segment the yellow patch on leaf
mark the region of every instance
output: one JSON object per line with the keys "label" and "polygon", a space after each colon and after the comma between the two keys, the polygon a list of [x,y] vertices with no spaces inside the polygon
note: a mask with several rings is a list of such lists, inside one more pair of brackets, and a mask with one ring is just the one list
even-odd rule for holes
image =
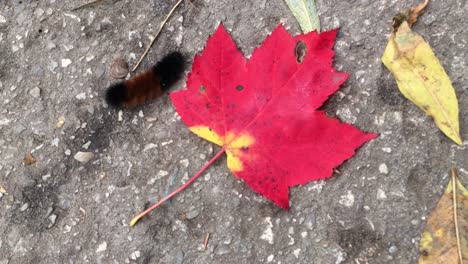
{"label": "yellow patch on leaf", "polygon": [[444,69],[430,47],[421,36],[411,30],[407,22],[403,22],[391,37],[382,58],[383,63],[393,74],[400,90],[403,95],[414,103],[427,114],[433,117],[436,124],[442,131],[447,136],[459,145],[463,145],[459,130],[459,116],[458,101],[450,80]]}
{"label": "yellow patch on leaf", "polygon": [[243,150],[246,149],[254,143],[255,141],[253,137],[246,133],[239,134],[237,135],[231,132],[227,132],[225,136],[221,136],[208,127],[204,126],[195,126],[189,128],[192,132],[203,138],[220,146],[224,147],[227,157],[227,165],[229,169],[233,172],[238,172],[243,170],[243,165],[242,160],[248,157]]}

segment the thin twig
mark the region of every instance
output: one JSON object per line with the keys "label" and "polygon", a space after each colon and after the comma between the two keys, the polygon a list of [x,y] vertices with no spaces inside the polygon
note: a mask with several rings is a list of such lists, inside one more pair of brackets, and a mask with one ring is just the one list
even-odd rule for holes
{"label": "thin twig", "polygon": [[456,169],[452,167],[452,174],[451,172],[452,180],[452,187],[453,199],[454,217],[455,229],[457,242],[457,246],[459,259],[460,264],[463,264],[463,260],[461,248],[461,247],[458,224],[457,207],[457,197],[456,193],[457,183],[457,176]]}
{"label": "thin twig", "polygon": [[210,236],[210,233],[207,233],[204,240],[204,250],[206,250],[207,249]]}
{"label": "thin twig", "polygon": [[179,0],[173,7],[168,14],[164,20],[161,24],[159,29],[156,34],[153,38],[151,42],[148,46],[143,54],[137,63],[131,71],[132,74],[137,68],[138,68],[142,61],[145,57],[156,40],[160,33],[162,29],[177,7],[180,5],[183,0]]}

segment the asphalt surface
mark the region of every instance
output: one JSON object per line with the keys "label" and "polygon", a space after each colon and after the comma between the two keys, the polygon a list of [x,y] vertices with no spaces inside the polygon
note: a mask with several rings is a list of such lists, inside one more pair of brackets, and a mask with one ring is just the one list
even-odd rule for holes
{"label": "asphalt surface", "polygon": [[[0,192],[0,264],[27,263],[330,263],[416,263],[420,236],[427,217],[445,188],[451,166],[458,166],[460,179],[468,186],[468,72],[467,68],[468,48],[468,6],[465,0],[433,1],[414,27],[430,44],[451,78],[459,100],[461,136],[465,141],[462,147],[455,145],[436,128],[432,120],[399,93],[395,81],[380,60],[390,34],[392,17],[417,1],[317,1],[323,30],[341,27],[336,46],[335,68],[350,73],[350,78],[323,108],[328,113],[367,131],[379,133],[380,137],[364,145],[355,156],[338,168],[340,173],[327,181],[314,182],[291,189],[291,210],[285,211],[255,193],[228,172],[224,156],[190,187],[130,229],[128,222],[134,215],[178,186],[192,175],[219,149],[189,132],[177,116],[167,95],[137,109],[119,112],[109,108],[103,100],[105,88],[116,81],[109,75],[112,59],[122,58],[134,66],[175,1],[137,0],[108,1],[103,5],[70,11],[86,1],[34,0],[2,0],[0,4],[0,185],[7,193]],[[221,21],[247,57],[280,22],[292,33],[299,34],[299,27],[283,0],[230,1],[196,0],[183,2],[169,21],[139,70],[143,71],[172,50],[179,50],[191,58],[203,49],[205,41]],[[79,151],[94,153],[87,164],[74,158]],[[23,158],[31,152],[37,162],[25,166]],[[185,84],[182,80],[172,90],[184,89]],[[211,234],[206,250],[203,243],[207,234]]]}

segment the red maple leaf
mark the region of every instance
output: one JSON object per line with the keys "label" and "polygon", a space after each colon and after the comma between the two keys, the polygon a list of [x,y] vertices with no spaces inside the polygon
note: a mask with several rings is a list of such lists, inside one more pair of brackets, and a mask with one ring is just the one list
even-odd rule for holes
{"label": "red maple leaf", "polygon": [[[314,32],[293,37],[280,24],[266,39],[260,47],[256,49],[249,60],[244,57],[222,24],[209,39],[202,53],[195,57],[187,82],[187,89],[172,93],[171,98],[177,112],[190,130],[200,136],[223,147],[219,153],[209,162],[188,182],[172,194],[175,194],[189,184],[197,177],[216,159],[226,152],[228,166],[235,176],[242,179],[256,192],[263,195],[286,210],[289,206],[289,187],[330,177],[334,168],[353,155],[356,148],[378,135],[371,133],[364,133],[353,126],[328,117],[323,111],[317,110],[330,95],[334,93],[349,75],[343,72],[338,72],[331,66],[334,53],[332,49],[337,31],[333,30],[319,34]],[[305,57],[298,59],[298,47],[305,51]]]}

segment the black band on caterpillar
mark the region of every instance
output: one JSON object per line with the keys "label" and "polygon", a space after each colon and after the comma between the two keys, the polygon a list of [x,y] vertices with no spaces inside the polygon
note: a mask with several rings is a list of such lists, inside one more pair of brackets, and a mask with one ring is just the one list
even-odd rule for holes
{"label": "black band on caterpillar", "polygon": [[133,77],[128,80],[110,86],[106,92],[106,100],[109,105],[116,108],[128,107],[128,108],[137,106],[145,102],[159,97],[169,88],[180,79],[184,70],[185,63],[183,55],[178,52],[172,52],[166,56],[149,70]]}

